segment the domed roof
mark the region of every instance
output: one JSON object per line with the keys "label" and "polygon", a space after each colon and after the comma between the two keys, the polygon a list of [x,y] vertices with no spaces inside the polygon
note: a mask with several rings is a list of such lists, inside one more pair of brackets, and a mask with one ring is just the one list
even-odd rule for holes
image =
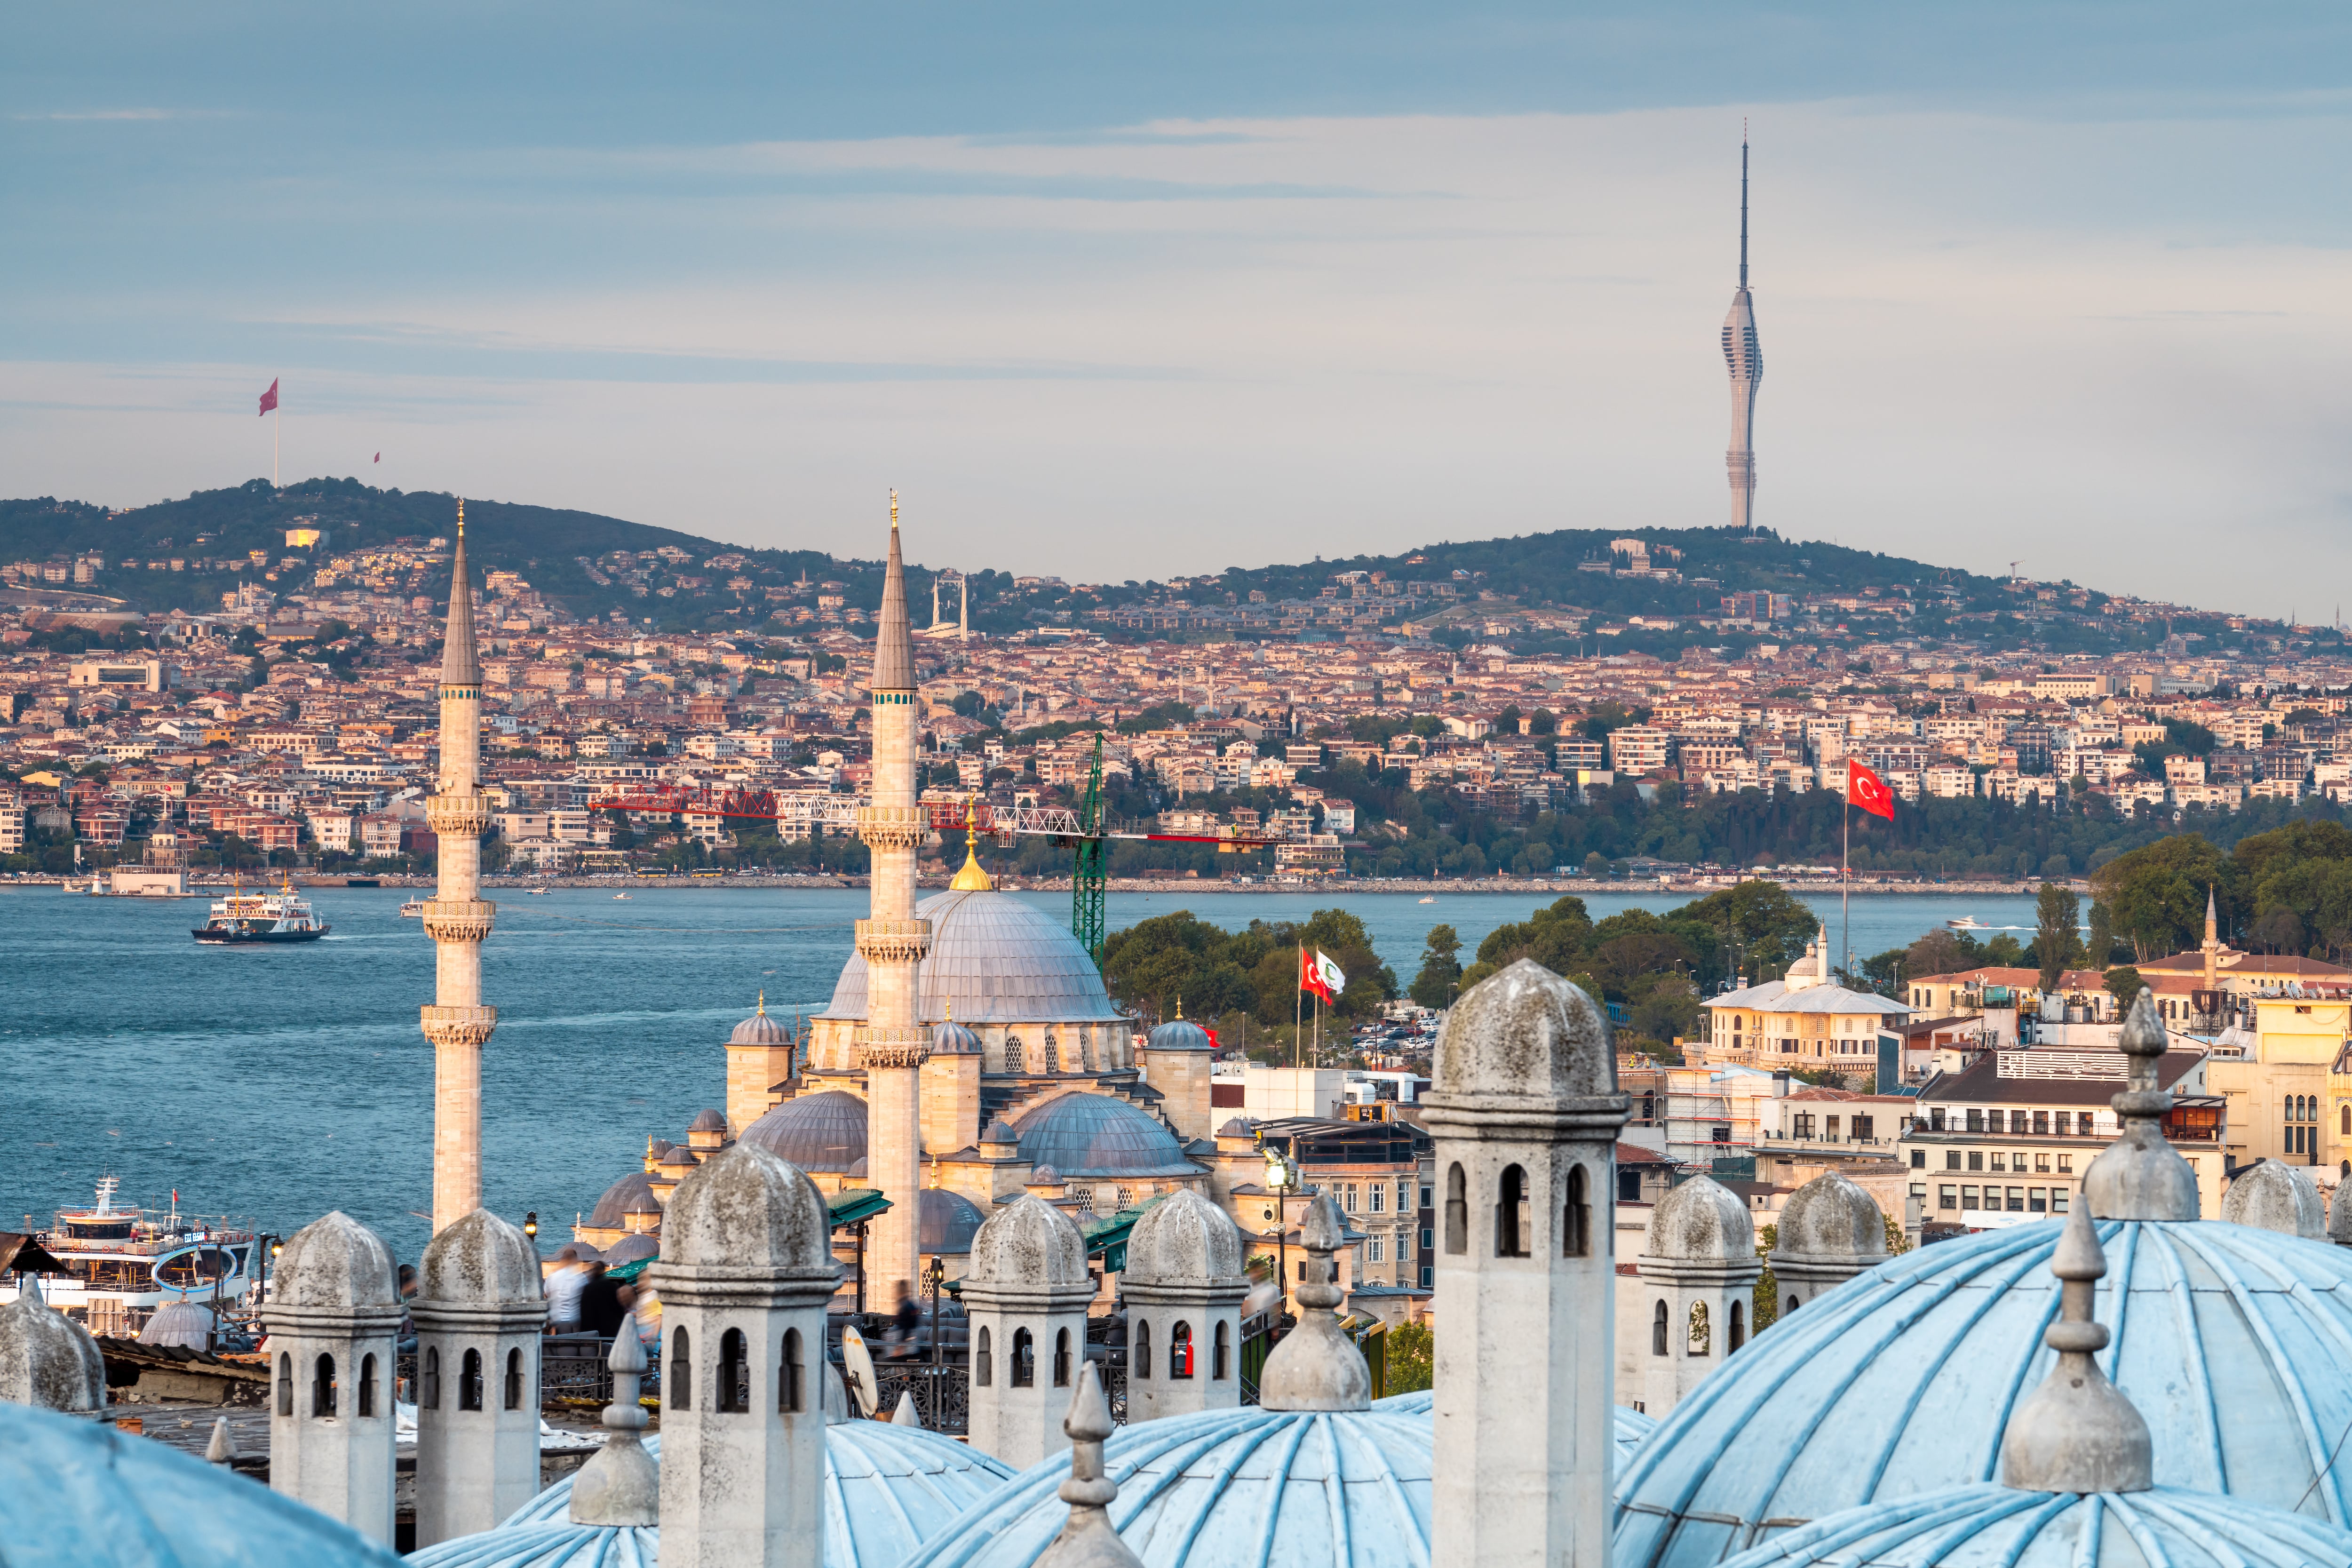
{"label": "domed roof", "polygon": [[626,1174],[613,1184],[599,1198],[585,1223],[588,1226],[604,1229],[619,1229],[624,1227],[632,1205],[638,1198],[652,1199],[651,1177],[644,1171],[635,1171]]}
{"label": "domed roof", "polygon": [[[1618,1479],[1615,1568],[1702,1568],[1752,1545],[1765,1524],[1799,1524],[1867,1502],[1886,1502],[1993,1477],[2011,1411],[2043,1380],[2053,1359],[2036,1334],[2055,1309],[2050,1265],[2064,1227],[2055,1220],[1983,1233],[1895,1256],[1775,1322],[1676,1405]],[[2115,1336],[2102,1361],[2152,1428],[2156,1483],[2228,1494],[2320,1518],[2352,1519],[2352,1478],[2332,1454],[2352,1412],[2352,1250],[2220,1221],[2098,1221],[2108,1272],[2096,1285],[2096,1317]]]}
{"label": "domed roof", "polygon": [[688,1132],[725,1132],[727,1124],[725,1115],[716,1109],[706,1108],[698,1114],[689,1126]]}
{"label": "domed roof", "polygon": [[992,1119],[980,1139],[982,1143],[1018,1143],[1018,1135],[1002,1117]]}
{"label": "domed roof", "polygon": [[419,1268],[418,1293],[424,1300],[477,1305],[540,1300],[543,1293],[542,1273],[534,1246],[520,1229],[488,1209],[478,1208],[443,1229],[426,1247]]}
{"label": "domed roof", "polygon": [[[967,1509],[998,1491],[1013,1472],[989,1455],[938,1433],[877,1421],[845,1421],[825,1426],[824,1568],[864,1568],[902,1562]],[[604,1527],[573,1524],[568,1517],[574,1478],[567,1476],[541,1492],[495,1530],[424,1548],[402,1561],[415,1568],[515,1568],[560,1563],[566,1568],[651,1568],[657,1560],[658,1527]],[[662,1438],[656,1433],[641,1440],[657,1462]]]}
{"label": "domed roof", "polygon": [[824,1198],[807,1175],[762,1146],[740,1142],[715,1154],[679,1183],[664,1214],[661,1262],[671,1267],[707,1265],[774,1267],[799,1273],[832,1275],[838,1270],[831,1253],[829,1212]]}
{"label": "domed roof", "polygon": [[617,1268],[643,1258],[658,1257],[659,1242],[655,1237],[642,1233],[634,1233],[624,1237],[600,1255],[609,1267]]}
{"label": "domed roof", "polygon": [[1771,1256],[1777,1268],[1782,1259],[1818,1259],[1869,1267],[1885,1256],[1885,1217],[1871,1194],[1841,1172],[1831,1170],[1803,1184],[1788,1200],[1777,1219],[1777,1240]]}
{"label": "domed roof", "polygon": [[989,1216],[973,1237],[966,1277],[967,1284],[1036,1287],[1079,1285],[1088,1281],[1086,1242],[1076,1224],[1057,1207],[1032,1195],[1024,1194]]}
{"label": "domed roof", "polygon": [[208,1350],[214,1323],[213,1314],[206,1309],[184,1298],[159,1305],[137,1337],[138,1342],[153,1346]]}
{"label": "domed roof", "polygon": [[692,1152],[683,1147],[672,1146],[657,1162],[658,1168],[663,1173],[676,1173],[679,1174],[695,1167],[700,1163]]}
{"label": "domed roof", "polygon": [[739,1022],[730,1033],[728,1044],[770,1046],[786,1044],[791,1040],[790,1031],[772,1016],[765,1014],[763,994],[754,1015]]}
{"label": "domed roof", "polygon": [[2221,1217],[2228,1221],[2315,1240],[2327,1235],[2326,1205],[2315,1184],[2306,1174],[2281,1162],[2266,1159],[2238,1173],[2222,1200]]}
{"label": "domed roof", "polygon": [[1180,1189],[1154,1202],[1130,1229],[1123,1284],[1244,1288],[1244,1243],[1236,1226],[1222,1208],[1192,1190]]}
{"label": "domed roof", "polygon": [[919,1207],[919,1251],[927,1254],[962,1255],[970,1252],[973,1237],[987,1217],[978,1206],[960,1194],[942,1188],[923,1188],[920,1193]]}
{"label": "domed roof", "polygon": [[1184,1155],[1182,1144],[1165,1124],[1129,1101],[1108,1095],[1076,1091],[1055,1097],[1014,1121],[1021,1156],[1034,1165],[1052,1164],[1064,1178],[1177,1176],[1199,1174],[1199,1168]]}
{"label": "domed roof", "polygon": [[394,1305],[397,1300],[394,1262],[387,1247],[374,1233],[341,1211],[333,1211],[300,1228],[286,1244],[278,1261],[269,1305],[281,1307],[338,1309]]}
{"label": "domed roof", "polygon": [[741,1133],[739,1142],[760,1145],[805,1171],[845,1173],[866,1155],[867,1145],[867,1107],[864,1100],[842,1090],[829,1090],[787,1100],[764,1113]]}
{"label": "domed roof", "polygon": [[0,1309],[0,1401],[56,1410],[92,1410],[106,1405],[103,1357],[89,1331],[28,1292]]}
{"label": "domed roof", "polygon": [[962,1025],[950,1020],[941,1023],[934,1032],[932,1049],[933,1055],[978,1055],[982,1053],[982,1042],[978,1035]]}
{"label": "domed roof", "polygon": [[1209,1051],[1214,1047],[1205,1030],[1197,1023],[1179,1017],[1160,1025],[1151,1030],[1148,1037],[1148,1048],[1153,1052]]}
{"label": "domed roof", "polygon": [[1218,1130],[1217,1137],[1255,1138],[1257,1129],[1256,1122],[1245,1115],[1232,1118]]}
{"label": "domed roof", "polygon": [[[1119,1429],[1105,1443],[1105,1468],[1120,1490],[1112,1512],[1121,1537],[1149,1568],[1247,1562],[1271,1568],[1367,1568],[1430,1560],[1432,1426],[1429,1417],[1373,1412],[1283,1412],[1248,1406],[1134,1423]],[[1056,1492],[1071,1468],[1066,1451],[1028,1468],[930,1542],[906,1568],[1029,1568],[1055,1539],[1071,1511]]]}
{"label": "domed roof", "polygon": [[1612,1095],[1617,1091],[1613,1047],[1606,1016],[1582,990],[1529,959],[1521,959],[1471,988],[1450,1008],[1434,1052],[1434,1090],[1443,1096],[1477,1096],[1535,1103]]}
{"label": "domed roof", "polygon": [[295,1563],[309,1568],[395,1568],[404,1561],[349,1528],[277,1492],[149,1437],[121,1434],[110,1426],[0,1401],[0,1495],[8,1498],[8,1554],[13,1561],[77,1563],[77,1568],[148,1568],[165,1562],[233,1568],[273,1568]]}
{"label": "domed roof", "polygon": [[1706,1174],[1696,1175],[1672,1189],[1654,1209],[1643,1257],[1693,1261],[1756,1263],[1754,1225],[1742,1200]]}
{"label": "domed roof", "polygon": [[2098,1568],[2296,1568],[2352,1561],[2352,1535],[2326,1523],[2225,1496],[2172,1487],[2125,1493],[2054,1493],[2016,1489],[1988,1482],[1943,1489],[1895,1503],[1847,1510],[1783,1532],[1729,1561],[1739,1568],[1792,1568],[1798,1564],[1864,1563],[1875,1568],[2077,1568],[2089,1550]]}
{"label": "domed roof", "polygon": [[[1118,1017],[1094,962],[1062,922],[1016,896],[999,892],[950,891],[921,900],[916,913],[931,922],[930,952],[919,966],[919,1017],[985,1025],[1030,1022],[1115,1022]],[[855,953],[844,966],[833,999],[820,1017],[861,1020],[866,1016],[867,965]]]}

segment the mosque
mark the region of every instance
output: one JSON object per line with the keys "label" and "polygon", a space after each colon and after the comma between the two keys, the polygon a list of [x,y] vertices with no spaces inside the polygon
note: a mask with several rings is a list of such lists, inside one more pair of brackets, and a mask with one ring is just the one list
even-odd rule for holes
{"label": "mosque", "polygon": [[[1382,1401],[1337,1313],[1348,1228],[1328,1190],[1307,1199],[1295,1327],[1272,1351],[1247,1401],[1232,1352],[1250,1247],[1213,1193],[1218,1138],[1183,1137],[1172,1089],[1076,974],[987,988],[923,964],[998,942],[983,887],[919,904],[878,853],[875,908],[809,1058],[698,1122],[644,1184],[663,1311],[656,1338],[614,1341],[605,1443],[574,1477],[542,1489],[539,1449],[540,1255],[529,1237],[479,1205],[437,1230],[421,1262],[415,1406],[396,1404],[391,1376],[402,1309],[390,1250],[348,1215],[328,1213],[287,1242],[269,1303],[269,1488],[105,1426],[104,1365],[88,1334],[29,1292],[0,1310],[0,1480],[12,1502],[6,1560],[111,1564],[389,1564],[397,1432],[413,1422],[419,1568],[2294,1568],[2352,1561],[2352,1214],[2275,1161],[2242,1172],[2215,1218],[2201,1217],[2196,1176],[2165,1136],[2164,1025],[2144,993],[2122,1027],[2121,1134],[2091,1163],[2071,1214],[1886,1256],[1884,1223],[1865,1193],[1832,1173],[1791,1197],[1771,1257],[1782,1312],[1760,1331],[1740,1316],[1760,1265],[1747,1208],[1704,1175],[1658,1203],[1635,1258],[1620,1263],[1611,1214],[1616,1136],[1630,1116],[1605,1015],[1574,984],[1525,960],[1465,993],[1443,1027],[1425,1114],[1439,1173],[1433,1388]],[[920,1429],[905,1400],[885,1423],[851,1418],[825,1354],[827,1314],[841,1284],[830,1183],[860,1175],[898,1215],[900,1278],[912,1277],[929,1168],[982,1215],[961,1259],[970,1331],[970,1441]],[[1133,1225],[1121,1286],[1131,1322],[1125,1424],[1116,1424],[1083,1333],[1097,1290],[1070,1184],[1165,1183]],[[991,1147],[1031,1175],[1069,1158],[1056,1193],[950,1185],[943,1173]],[[1159,1131],[1126,1165],[1055,1130],[1064,1112]],[[870,842],[913,845],[913,817],[878,788]],[[658,1435],[638,1393],[659,1356]],[[877,705],[899,689],[877,656]],[[775,1142],[841,1166],[805,1170]]]}

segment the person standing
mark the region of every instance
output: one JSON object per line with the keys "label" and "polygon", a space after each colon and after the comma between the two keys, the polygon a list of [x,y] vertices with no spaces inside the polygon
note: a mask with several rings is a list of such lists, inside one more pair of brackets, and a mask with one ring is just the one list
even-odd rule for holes
{"label": "person standing", "polygon": [[548,1303],[548,1332],[555,1334],[576,1332],[582,1328],[581,1306],[583,1293],[589,1279],[576,1246],[567,1245],[556,1255],[556,1267],[544,1282],[544,1291]]}

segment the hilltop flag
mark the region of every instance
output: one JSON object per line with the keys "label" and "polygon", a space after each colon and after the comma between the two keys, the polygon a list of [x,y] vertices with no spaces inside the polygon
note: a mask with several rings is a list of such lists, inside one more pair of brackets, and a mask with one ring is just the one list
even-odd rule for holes
{"label": "hilltop flag", "polygon": [[274,378],[271,386],[260,396],[258,413],[265,416],[278,406],[279,397],[279,383]]}
{"label": "hilltop flag", "polygon": [[374,454],[373,462],[380,464],[381,460],[381,451]]}
{"label": "hilltop flag", "polygon": [[1865,811],[1892,820],[1895,815],[1893,795],[1882,778],[1870,767],[1854,759],[1849,759],[1848,799],[1851,804]]}

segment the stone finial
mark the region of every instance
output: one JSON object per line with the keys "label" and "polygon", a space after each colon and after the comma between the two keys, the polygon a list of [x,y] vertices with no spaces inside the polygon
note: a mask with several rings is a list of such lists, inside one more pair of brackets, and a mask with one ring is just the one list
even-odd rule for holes
{"label": "stone finial", "polygon": [[2222,1201],[2221,1218],[2225,1221],[2312,1239],[2321,1239],[2328,1235],[2326,1204],[2311,1178],[2303,1171],[2276,1160],[2265,1160],[2237,1173]]}
{"label": "stone finial", "polygon": [[894,1409],[889,1424],[897,1426],[922,1429],[923,1425],[910,1389],[902,1393]]}
{"label": "stone finial", "polygon": [[2352,1247],[2352,1183],[2339,1182],[2329,1203],[2328,1237],[2336,1246]]}
{"label": "stone finial", "polygon": [[2194,1171],[2165,1138],[2161,1120],[2173,1107],[2173,1094],[2158,1087],[2158,1064],[2167,1049],[2168,1037],[2149,991],[2143,990],[2133,1001],[2118,1036],[2118,1047],[2130,1059],[2128,1087],[2110,1100],[2123,1125],[2120,1136],[2096,1157],[2084,1173],[2081,1195],[2095,1218],[2149,1221],[2193,1220],[2200,1217],[2200,1200]]}
{"label": "stone finial", "polygon": [[16,1301],[0,1307],[0,1400],[58,1411],[97,1410],[106,1405],[104,1361],[93,1337],[81,1325],[63,1316],[36,1294],[26,1290]]}
{"label": "stone finial", "polygon": [[2039,1389],[2017,1408],[2004,1436],[2001,1451],[2003,1484],[2015,1489],[2065,1493],[2147,1491],[2153,1484],[2151,1436],[2142,1415],[2099,1368],[2095,1353],[2109,1342],[2109,1330],[2095,1320],[2095,1282],[2107,1268],[2088,1209],[2078,1205],[2070,1215],[2050,1267],[2062,1284],[2061,1315],[2044,1334],[2044,1342],[2057,1353],[2057,1363]]}
{"label": "stone finial", "polygon": [[233,1432],[226,1415],[217,1416],[204,1457],[206,1461],[216,1465],[232,1466],[238,1456]]}
{"label": "stone finial", "polygon": [[270,1293],[270,1307],[319,1309],[331,1311],[398,1306],[396,1272],[390,1248],[372,1231],[341,1211],[332,1211],[301,1228],[283,1245]]}
{"label": "stone finial", "polygon": [[1348,1411],[1367,1409],[1370,1402],[1370,1373],[1360,1352],[1347,1337],[1333,1310],[1345,1297],[1336,1283],[1336,1254],[1345,1243],[1339,1208],[1328,1191],[1312,1199],[1301,1226],[1301,1242],[1308,1256],[1306,1279],[1291,1294],[1300,1309],[1298,1325],[1269,1354],[1260,1379],[1260,1403],[1265,1409],[1291,1411]]}
{"label": "stone finial", "polygon": [[1118,1494],[1118,1485],[1106,1475],[1104,1444],[1114,1429],[1094,1364],[1082,1363],[1063,1430],[1072,1439],[1070,1477],[1060,1485],[1058,1496],[1070,1505],[1070,1514],[1061,1532],[1036,1561],[1034,1568],[1141,1568],[1141,1561],[1112,1527],[1108,1509]]}
{"label": "stone finial", "polygon": [[838,1270],[831,1250],[830,1216],[824,1197],[802,1171],[760,1144],[741,1141],[712,1154],[680,1181],[661,1213],[661,1260],[666,1266],[783,1267],[797,1273],[822,1274]]}
{"label": "stone finial", "polygon": [[1618,1098],[1612,1038],[1605,1015],[1581,989],[1530,960],[1521,959],[1471,988],[1451,1008],[1435,1050],[1434,1089],[1439,1096],[1475,1106],[1488,1101],[1512,1105],[1559,1104]]}
{"label": "stone finial", "polygon": [[[1085,1236],[1062,1209],[1026,1193],[991,1215],[973,1237],[967,1266],[966,1281],[986,1285],[1057,1286],[1085,1283],[1088,1279]],[[1050,1167],[1042,1167],[1032,1178],[1050,1173]]]}
{"label": "stone finial", "polygon": [[1122,1284],[1223,1286],[1244,1286],[1245,1246],[1237,1226],[1223,1209],[1192,1189],[1179,1189],[1159,1201],[1136,1223],[1130,1235]]}
{"label": "stone finial", "polygon": [[640,1378],[649,1365],[633,1318],[625,1320],[607,1361],[614,1379],[613,1399],[603,1413],[602,1421],[611,1433],[604,1446],[586,1461],[573,1479],[569,1515],[573,1523],[602,1526],[652,1526],[658,1522],[660,1488],[658,1468],[638,1436],[649,1420],[640,1403]]}
{"label": "stone finial", "polygon": [[1664,1259],[1755,1264],[1756,1241],[1752,1218],[1739,1198],[1708,1176],[1699,1173],[1674,1187],[1656,1205],[1648,1227],[1643,1256]]}

